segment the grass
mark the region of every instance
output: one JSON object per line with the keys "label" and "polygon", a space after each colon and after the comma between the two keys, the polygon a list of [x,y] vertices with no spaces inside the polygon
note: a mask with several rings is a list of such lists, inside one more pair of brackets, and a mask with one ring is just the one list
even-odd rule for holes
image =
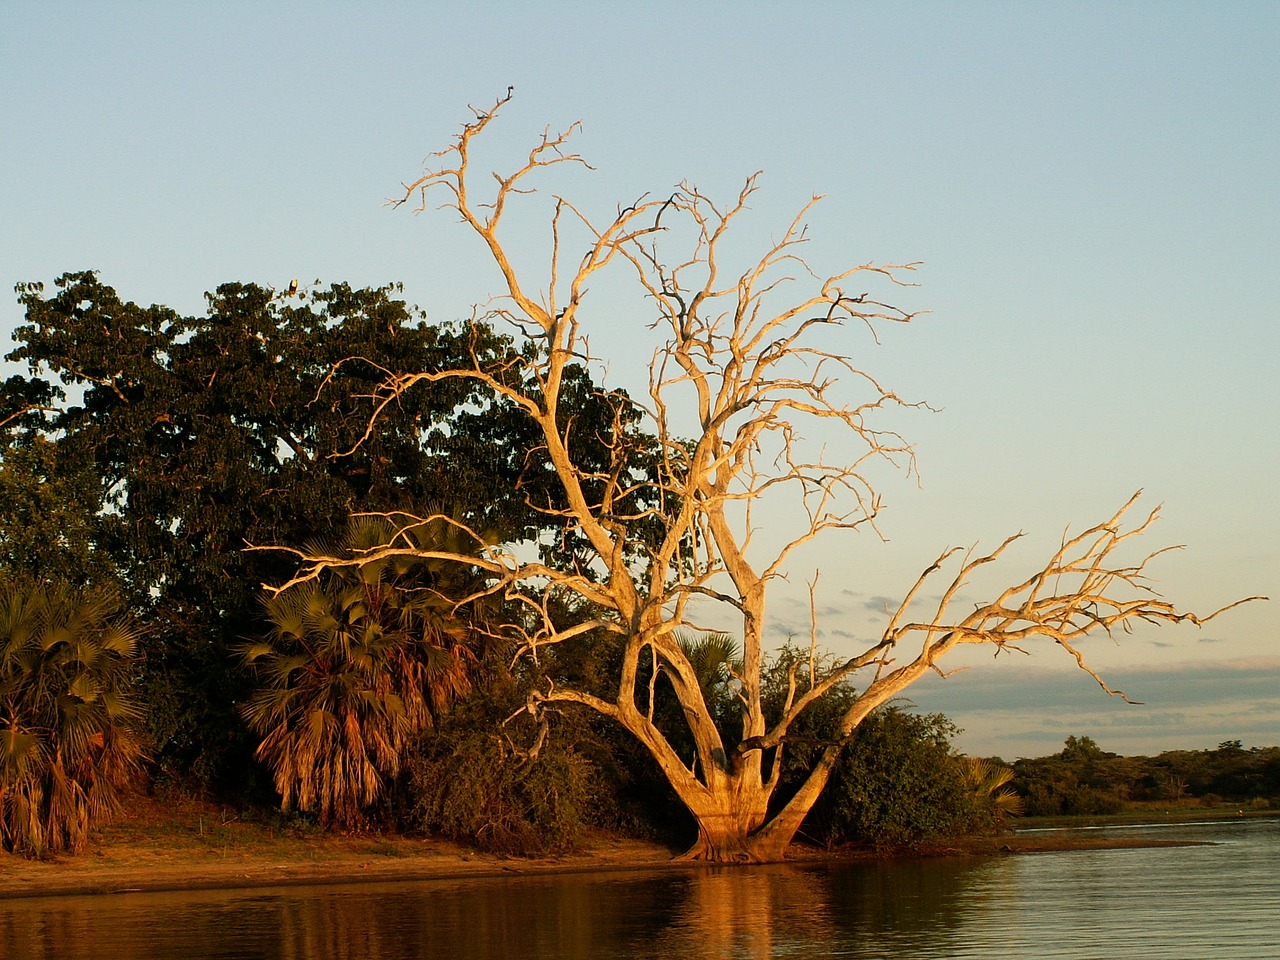
{"label": "grass", "polygon": [[258,819],[227,807],[179,793],[164,793],[154,796],[138,796],[130,799],[124,810],[112,820],[92,831],[91,851],[102,855],[117,847],[159,848],[195,852],[203,850],[246,852],[283,852],[324,839],[325,835],[317,825],[304,819],[279,815]]}

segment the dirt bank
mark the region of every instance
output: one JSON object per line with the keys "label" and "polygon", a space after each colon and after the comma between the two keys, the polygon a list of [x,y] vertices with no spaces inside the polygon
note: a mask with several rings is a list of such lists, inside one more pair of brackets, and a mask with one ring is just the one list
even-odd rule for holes
{"label": "dirt bank", "polygon": [[[673,850],[658,844],[614,837],[592,837],[576,852],[561,857],[513,858],[479,852],[440,840],[366,835],[328,835],[306,825],[246,823],[232,811],[192,800],[139,798],[114,822],[95,831],[89,849],[81,855],[38,861],[0,854],[0,896],[14,897],[356,882],[424,880],[548,873],[689,867],[672,861]],[[1105,849],[1159,844],[1122,837],[1058,833],[970,839],[913,854],[925,856],[991,856],[1071,849]],[[845,849],[834,853],[796,846],[791,858],[798,861],[825,859],[876,859],[876,852]]]}

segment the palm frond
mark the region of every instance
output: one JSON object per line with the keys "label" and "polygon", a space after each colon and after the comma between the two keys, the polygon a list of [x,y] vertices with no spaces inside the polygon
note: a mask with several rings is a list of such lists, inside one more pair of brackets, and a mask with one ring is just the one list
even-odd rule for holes
{"label": "palm frond", "polygon": [[107,590],[78,591],[64,584],[10,584],[0,591],[0,716],[11,718],[8,726],[0,729],[0,848],[35,855],[82,848],[92,823],[116,809],[127,787],[142,765],[141,708],[131,695],[138,630],[122,614],[118,596]]}
{"label": "palm frond", "polygon": [[[453,606],[432,589],[423,589],[424,564],[408,556],[330,570],[324,576],[273,596],[265,602],[271,629],[266,637],[240,647],[241,661],[252,668],[262,686],[240,706],[248,726],[264,737],[256,754],[271,767],[283,807],[315,811],[324,823],[356,827],[385,784],[396,777],[409,744],[458,698],[469,693],[479,661],[467,644],[472,630],[452,621]],[[355,559],[401,535],[406,545],[423,543],[424,530],[404,531],[382,517],[355,517],[342,541],[324,546],[327,555]]]}

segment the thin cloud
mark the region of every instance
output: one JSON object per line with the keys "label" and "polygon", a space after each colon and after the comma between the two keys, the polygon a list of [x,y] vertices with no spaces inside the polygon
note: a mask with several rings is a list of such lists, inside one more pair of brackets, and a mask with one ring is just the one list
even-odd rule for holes
{"label": "thin cloud", "polygon": [[1089,735],[1105,749],[1128,754],[1153,754],[1168,749],[1206,749],[1226,740],[1240,739],[1251,745],[1266,746],[1280,743],[1280,657],[1259,657],[1212,663],[1182,662],[1106,670],[1106,679],[1113,689],[1122,689],[1140,705],[1107,696],[1090,677],[1077,671],[1022,667],[980,667],[946,679],[927,677],[911,688],[910,695],[922,712],[944,712],[965,731],[956,745],[975,755],[1038,756],[1058,751],[1066,735]]}

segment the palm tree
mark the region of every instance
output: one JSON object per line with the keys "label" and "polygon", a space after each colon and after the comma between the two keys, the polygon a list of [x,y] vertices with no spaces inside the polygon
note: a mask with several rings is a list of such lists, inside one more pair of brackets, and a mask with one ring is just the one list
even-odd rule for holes
{"label": "palm tree", "polygon": [[[323,824],[351,828],[363,825],[367,811],[399,773],[409,745],[458,699],[471,691],[480,662],[474,648],[484,628],[463,616],[448,597],[460,595],[430,564],[418,559],[392,557],[328,571],[321,580],[299,584],[266,600],[270,635],[242,649],[243,661],[254,669],[262,684],[240,709],[248,725],[264,737],[255,755],[270,766],[283,808],[316,812]],[[311,546],[332,556],[358,557],[360,552],[389,542],[397,531],[385,518],[354,517],[342,542],[334,547]],[[439,530],[415,528],[401,533],[422,540],[442,536]]]}
{"label": "palm tree", "polygon": [[106,589],[79,591],[63,583],[9,583],[0,590],[0,848],[33,856],[83,849],[92,825],[119,808],[125,788],[140,774],[144,758],[141,709],[129,693],[135,671],[138,629],[122,612],[118,595]]}
{"label": "palm tree", "polygon": [[1022,816],[1024,809],[1024,802],[1021,796],[1009,785],[1014,777],[1014,770],[992,759],[964,756],[962,769],[970,796],[980,809],[987,813],[996,827],[1002,830],[1006,827],[1008,818]]}
{"label": "palm tree", "polygon": [[677,631],[677,641],[697,676],[704,698],[710,698],[717,688],[729,683],[741,669],[739,648],[735,639],[726,633],[708,633],[695,638]]}

